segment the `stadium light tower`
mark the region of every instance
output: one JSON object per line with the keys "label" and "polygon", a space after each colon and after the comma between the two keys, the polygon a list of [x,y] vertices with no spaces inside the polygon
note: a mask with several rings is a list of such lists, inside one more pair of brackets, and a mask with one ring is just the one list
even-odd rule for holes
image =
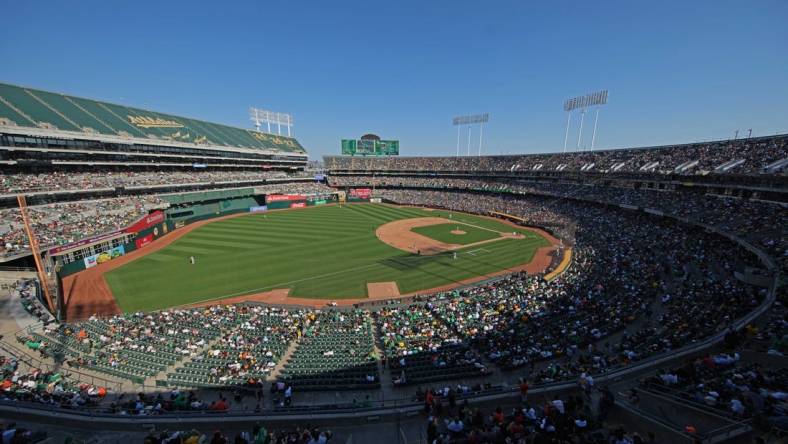
{"label": "stadium light tower", "polygon": [[481,155],[483,143],[483,125],[489,121],[490,113],[484,113],[482,114],[459,116],[453,118],[453,125],[457,127],[457,139],[456,156],[459,156],[460,135],[461,127],[467,125],[468,133],[467,156],[470,156],[471,134],[471,126],[478,124],[480,132],[479,135],[478,156]]}
{"label": "stadium light tower", "polygon": [[568,136],[568,135],[570,124],[572,107],[571,103],[571,99],[569,99],[564,102],[564,109],[567,113],[567,121],[565,133],[565,138],[564,142],[563,151],[565,154],[567,146]]}
{"label": "stadium light tower", "polygon": [[580,96],[569,99],[564,102],[564,110],[568,113],[566,131],[565,130],[564,152],[566,152],[567,143],[572,111],[576,109],[581,109],[581,119],[576,148],[579,149],[582,137],[584,118],[587,108],[595,106],[595,117],[591,145],[591,149],[594,148],[598,119],[599,107],[607,103],[608,90],[601,90],[584,96]]}
{"label": "stadium light tower", "polygon": [[[287,136],[291,138],[291,129],[294,124],[292,115],[287,113],[282,113],[250,107],[249,110],[250,119],[254,124],[257,131],[272,134],[271,126],[272,124],[277,126],[277,134],[282,136],[281,131],[283,125],[287,128]],[[264,123],[267,129],[266,131],[262,131],[261,127]]]}

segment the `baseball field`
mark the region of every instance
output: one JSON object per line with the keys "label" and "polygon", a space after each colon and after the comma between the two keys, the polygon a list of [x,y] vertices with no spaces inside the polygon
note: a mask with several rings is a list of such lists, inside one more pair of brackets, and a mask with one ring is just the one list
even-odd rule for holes
{"label": "baseball field", "polygon": [[273,291],[285,291],[288,298],[363,299],[382,288],[396,295],[449,286],[486,276],[531,262],[538,249],[551,245],[547,239],[537,232],[488,218],[444,211],[378,204],[360,204],[342,206],[320,206],[297,210],[253,214],[207,223],[187,233],[168,245],[109,271],[104,276],[121,311],[151,310]]}

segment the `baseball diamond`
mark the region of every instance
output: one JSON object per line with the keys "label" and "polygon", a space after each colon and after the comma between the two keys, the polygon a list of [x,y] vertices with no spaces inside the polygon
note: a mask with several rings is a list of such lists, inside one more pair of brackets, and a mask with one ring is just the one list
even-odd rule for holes
{"label": "baseball diamond", "polygon": [[[543,234],[482,217],[452,212],[374,204],[356,204],[347,206],[326,206],[290,211],[278,211],[228,219],[203,225],[157,251],[137,257],[127,256],[113,261],[114,268],[103,274],[120,309],[125,312],[156,309],[287,289],[290,297],[305,299],[360,299],[377,296],[368,293],[367,283],[395,282],[402,295],[486,278],[504,270],[530,263],[538,249],[552,246]],[[427,255],[390,245],[376,237],[376,230],[392,222],[405,222],[426,217],[430,224],[413,230],[434,229],[415,234],[428,243],[443,245],[446,235],[458,225],[469,232],[470,245],[448,245],[447,250],[436,250]],[[486,244],[483,253],[466,254],[480,240]],[[449,248],[458,252],[457,260],[448,252]],[[403,237],[410,234],[402,231],[393,235]],[[541,267],[546,267],[548,261],[540,260]]]}

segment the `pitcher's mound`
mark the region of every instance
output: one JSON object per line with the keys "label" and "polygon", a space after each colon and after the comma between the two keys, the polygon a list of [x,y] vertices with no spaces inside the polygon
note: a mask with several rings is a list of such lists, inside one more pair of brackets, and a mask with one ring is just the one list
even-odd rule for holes
{"label": "pitcher's mound", "polygon": [[367,285],[368,299],[386,299],[394,297],[401,296],[396,282],[391,281],[389,282],[384,282],[368,283]]}
{"label": "pitcher's mound", "polygon": [[466,232],[462,230],[456,229],[454,231],[453,229],[450,233],[454,235],[462,235],[466,234]]}

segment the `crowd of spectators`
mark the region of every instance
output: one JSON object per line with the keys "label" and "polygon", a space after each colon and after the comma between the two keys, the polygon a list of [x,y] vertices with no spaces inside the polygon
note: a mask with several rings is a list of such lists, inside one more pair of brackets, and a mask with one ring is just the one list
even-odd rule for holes
{"label": "crowd of spectators", "polygon": [[[269,376],[289,344],[298,336],[302,327],[302,319],[300,310],[289,310],[284,308],[264,306],[240,306],[232,308],[239,314],[237,327],[229,331],[225,331],[211,347],[192,359],[185,367],[194,369],[199,374],[199,369],[207,370],[207,382],[219,385],[236,385],[243,384],[249,387],[260,387],[262,382]],[[176,376],[171,376],[170,381],[177,384]]]}
{"label": "crowd of spectators", "polygon": [[108,188],[197,183],[243,182],[293,177],[284,172],[276,171],[244,171],[204,170],[197,169],[185,171],[172,170],[152,171],[135,171],[131,170],[121,171],[104,170],[96,172],[62,171],[54,171],[43,173],[8,173],[0,175],[0,194],[28,193],[42,191],[88,190]]}
{"label": "crowd of spectators", "polygon": [[765,322],[758,327],[752,326],[748,329],[748,345],[757,351],[765,352],[770,355],[785,356],[788,352],[788,318],[785,304],[787,297],[783,292],[782,298],[776,301]]}
{"label": "crowd of spectators", "polygon": [[[607,419],[612,405],[610,392],[602,393],[601,400],[595,407],[588,397],[574,395],[553,397],[544,401],[524,399],[519,405],[511,408],[496,407],[491,410],[470,406],[467,401],[459,402],[454,390],[428,391],[423,398],[425,409],[424,413],[425,429],[421,436],[430,444],[474,443],[507,444],[560,442],[633,444],[656,443],[656,434],[647,431],[643,437],[636,432],[627,432],[621,425],[614,425]],[[251,429],[228,433],[218,430],[206,433],[195,430],[179,431],[151,432],[144,440],[144,444],[186,443],[235,444],[326,444],[332,442],[335,434],[330,430],[310,426],[273,429],[257,423]]]}
{"label": "crowd of spectators", "polygon": [[402,385],[427,382],[434,380],[467,377],[485,376],[490,373],[480,354],[468,346],[462,334],[432,314],[432,303],[385,307],[376,314],[379,323],[380,341],[383,347],[385,360],[392,372],[394,385]]}
{"label": "crowd of spectators", "polygon": [[40,323],[49,323],[53,318],[47,309],[42,305],[36,281],[31,279],[21,279],[11,285],[11,299],[18,298],[25,310]]}
{"label": "crowd of spectators", "polygon": [[0,355],[0,402],[16,402],[21,401],[68,409],[77,409],[97,405],[107,394],[107,389],[100,386],[77,382],[72,380],[62,371],[44,371],[38,368],[32,367],[12,356]]}
{"label": "crowd of spectators", "polygon": [[333,435],[331,430],[314,427],[294,427],[268,430],[265,426],[258,423],[253,426],[250,431],[240,431],[234,434],[227,434],[219,429],[209,433],[203,433],[197,430],[153,432],[143,439],[144,444],[279,444],[327,444],[332,441]]}
{"label": "crowd of spectators", "polygon": [[[560,198],[585,199],[619,205],[626,205],[653,209],[713,226],[743,238],[758,246],[784,265],[788,263],[788,242],[783,229],[788,223],[788,204],[760,199],[747,199],[731,196],[616,186],[611,186],[594,183],[573,183],[500,180],[481,180],[438,178],[386,177],[356,176],[331,176],[331,184],[340,187],[377,185],[385,188],[380,191],[381,196],[397,201],[406,190],[384,190],[389,187],[400,188],[422,188],[499,191],[545,195]],[[521,206],[513,208],[516,198],[501,194],[491,198],[485,198],[483,203],[478,204],[479,210],[505,212],[518,211],[534,224],[544,226],[572,226],[567,220],[550,220],[540,208],[534,208],[530,211]],[[439,201],[442,206],[449,205],[452,195],[420,191],[409,198],[412,203],[426,205],[428,200]],[[459,200],[473,200],[473,195],[455,194]],[[550,200],[543,200],[545,206],[551,206]],[[442,201],[440,195],[447,196]]]}
{"label": "crowd of spectators", "polygon": [[[584,371],[595,373],[682,346],[724,329],[735,319],[758,304],[764,293],[735,280],[731,272],[745,264],[754,264],[754,256],[739,249],[733,244],[699,230],[651,220],[645,215],[627,214],[563,200],[551,206],[535,205],[542,212],[556,212],[577,222],[573,263],[563,275],[550,283],[533,276],[515,275],[490,287],[479,287],[452,295],[434,303],[431,312],[468,338],[494,362],[505,368],[523,367],[538,361],[564,357],[570,358],[544,370],[533,379],[543,382],[557,380],[556,375],[577,375]],[[383,194],[403,203],[414,203],[407,194],[412,193],[420,204],[442,206],[467,211],[495,200],[462,193],[430,202],[423,200],[440,193],[396,190],[395,195]]]}
{"label": "crowd of spectators", "polygon": [[523,199],[519,196],[502,194],[481,197],[477,194],[465,192],[453,192],[422,190],[391,189],[378,191],[378,196],[393,202],[412,205],[442,208],[479,214],[488,214],[495,212],[512,215],[524,219],[528,224],[546,228],[563,240],[571,242],[574,237],[575,222],[559,213],[551,210],[548,206],[554,199],[549,199],[536,196],[530,199]]}
{"label": "crowd of spectators", "polygon": [[[765,224],[780,224],[785,215],[762,202],[720,200],[717,206],[708,203],[714,196],[689,196],[691,206],[662,198],[658,191],[566,184],[539,184],[433,181],[431,188],[465,187],[461,191],[407,188],[379,190],[381,197],[402,204],[431,206],[473,213],[504,212],[524,219],[527,223],[547,227],[573,246],[573,260],[567,271],[549,282],[541,276],[517,273],[490,283],[386,305],[374,312],[275,308],[240,305],[130,314],[103,320],[94,318],[84,323],[52,325],[44,334],[77,355],[68,362],[80,366],[129,372],[146,363],[138,354],[183,360],[200,365],[213,377],[256,384],[276,365],[283,349],[296,341],[295,354],[302,364],[290,369],[293,383],[314,384],[312,366],[338,365],[330,371],[346,371],[337,355],[356,357],[361,366],[375,355],[358,337],[373,337],[366,328],[372,323],[394,386],[460,377],[484,377],[491,368],[527,374],[530,383],[541,384],[597,374],[685,346],[729,329],[733,322],[760,304],[767,291],[736,280],[734,272],[760,266],[755,256],[732,241],[710,232],[666,219],[571,198],[659,208],[739,234],[756,231]],[[450,416],[442,418],[433,392],[429,404],[431,442],[537,439],[581,435],[588,442],[599,427],[580,399],[554,400],[545,407],[529,404],[510,412],[497,411],[489,417],[449,405]],[[709,367],[708,359],[651,383],[662,384],[685,381],[687,399],[727,406],[745,416],[757,406],[757,399],[740,395],[745,389],[775,400],[766,412],[781,413],[786,376],[749,365],[720,373],[697,370]],[[205,404],[192,393],[175,391],[168,397],[144,395],[117,405],[120,413],[159,414],[186,404],[188,409],[227,410],[230,402]],[[775,354],[784,352],[785,319],[777,313],[760,332],[775,344]],[[466,189],[503,189],[520,192],[483,196]],[[733,356],[708,358],[724,367],[737,359]],[[293,442],[310,442],[301,430]]]}
{"label": "crowd of spectators", "polygon": [[[31,221],[31,227],[36,234],[39,245],[44,248],[71,243],[85,238],[115,231],[125,227],[154,209],[162,207],[164,203],[158,196],[140,196],[86,201],[57,203],[28,207],[27,211]],[[25,231],[21,213],[18,208],[0,210],[0,255],[11,255],[29,251],[29,242]]]}
{"label": "crowd of spectators", "polygon": [[612,393],[603,392],[599,403],[595,406],[588,397],[580,395],[557,396],[536,400],[523,396],[520,404],[512,408],[496,407],[492,412],[469,406],[468,401],[458,402],[454,390],[427,391],[424,401],[427,417],[426,442],[433,444],[472,443],[524,443],[600,443],[630,444],[655,443],[656,435],[650,431],[644,437],[635,432],[627,432],[622,426],[611,426],[606,423],[612,404]]}
{"label": "crowd of spectators", "polygon": [[[167,207],[166,202],[158,195],[138,195],[140,196],[72,202],[62,202],[28,207],[28,213],[40,247],[45,248],[68,244],[86,238],[111,232],[124,228],[155,209]],[[25,232],[21,213],[18,208],[0,209],[0,257],[29,252],[29,242]],[[269,184],[255,187],[258,191],[271,194],[302,194],[329,193],[335,191],[322,183],[314,182]]]}
{"label": "crowd of spectators", "polygon": [[[502,210],[539,225],[572,223],[573,262],[563,274],[549,282],[539,276],[516,274],[492,283],[436,295],[405,306],[388,305],[374,314],[378,337],[395,384],[416,382],[420,378],[433,378],[438,372],[427,372],[422,366],[449,374],[451,369],[463,368],[462,376],[484,375],[490,362],[503,369],[527,368],[534,383],[576,378],[581,373],[598,373],[687,345],[724,330],[763,300],[765,292],[735,279],[733,272],[758,263],[754,255],[717,235],[667,220],[568,199],[558,200],[545,196],[480,196],[463,192],[404,190],[385,190],[383,196],[403,204],[418,204],[470,212]],[[309,365],[341,362],[325,353],[351,353],[344,349],[332,349],[332,341],[355,340],[369,314],[353,313],[354,328],[312,340],[317,313],[306,309],[293,311],[232,306],[198,310],[143,313],[91,321],[86,325],[61,325],[56,333],[90,346],[80,357],[87,365],[132,366],[141,364],[122,352],[171,353],[194,362],[212,377],[236,381],[264,377],[288,343],[303,336],[312,345],[300,347],[295,355],[304,363],[287,371],[313,379]],[[358,343],[355,358],[363,368],[367,352]],[[310,356],[299,356],[312,349],[325,358],[309,364]],[[220,338],[212,348],[205,350],[206,342],[213,338]]]}
{"label": "crowd of spectators", "polygon": [[4,444],[33,444],[45,441],[47,438],[47,433],[44,431],[35,431],[19,426],[13,422],[6,424],[0,424],[0,441]]}
{"label": "crowd of spectators", "polygon": [[402,157],[324,156],[325,166],[329,171],[348,171],[379,172],[383,171],[456,172],[472,172],[493,171],[502,172],[535,171],[636,172],[645,171],[663,173],[703,174],[711,172],[729,162],[740,160],[744,161],[727,171],[736,174],[757,174],[770,164],[788,157],[788,134],[758,138],[695,143],[647,148],[636,148],[567,153],[530,154],[471,157]]}
{"label": "crowd of spectators", "polygon": [[784,368],[778,369],[770,368],[758,363],[743,363],[738,353],[720,353],[703,357],[673,369],[663,370],[642,381],[642,388],[665,392],[684,401],[688,401],[740,419],[746,419],[758,414],[779,422],[782,427],[788,426],[788,391],[788,370]]}

